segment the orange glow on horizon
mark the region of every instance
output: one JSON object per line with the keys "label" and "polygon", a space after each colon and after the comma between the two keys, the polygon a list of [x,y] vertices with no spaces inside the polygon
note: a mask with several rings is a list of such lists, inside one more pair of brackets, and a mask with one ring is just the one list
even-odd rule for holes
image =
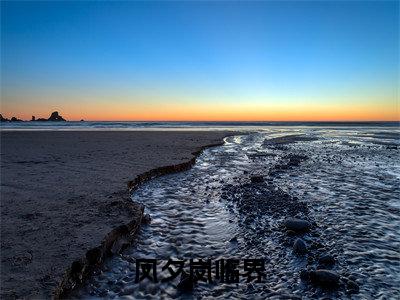
{"label": "orange glow on horizon", "polygon": [[[360,105],[362,104],[341,106],[336,104],[316,105],[312,106],[302,105],[281,106],[277,105],[211,105],[198,105],[192,104],[184,105],[172,104],[124,106],[110,105],[106,105],[100,106],[95,106],[79,107],[73,106],[49,109],[45,108],[30,110],[26,107],[3,107],[2,113],[4,117],[10,118],[14,116],[24,120],[30,120],[33,114],[36,118],[49,116],[51,112],[57,110],[66,119],[70,121],[79,121],[83,119],[86,121],[251,121],[255,122],[260,121],[377,121],[400,121],[398,105],[382,105],[376,104]],[[12,113],[19,110],[20,114]]]}

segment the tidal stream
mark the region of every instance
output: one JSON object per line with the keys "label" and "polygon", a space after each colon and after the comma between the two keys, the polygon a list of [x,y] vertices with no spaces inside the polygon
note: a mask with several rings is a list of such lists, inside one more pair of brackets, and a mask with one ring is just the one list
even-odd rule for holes
{"label": "tidal stream", "polygon": [[[83,287],[75,293],[77,298],[94,299],[106,297],[131,299],[202,298],[303,298],[400,299],[400,195],[399,128],[348,127],[344,128],[304,127],[275,128],[226,138],[224,145],[205,150],[198,158],[194,167],[188,171],[156,178],[140,187],[132,196],[133,200],[144,204],[145,210],[151,217],[151,224],[143,225],[135,243],[121,254],[108,260],[102,269]],[[180,276],[166,283],[160,280],[170,273],[161,270],[169,259],[186,260],[185,271],[191,258],[213,259],[213,283],[197,282],[192,292],[182,292],[178,287]],[[262,259],[265,263],[265,276],[261,283],[254,282],[248,283],[241,275],[239,283],[222,283],[215,279],[215,260],[237,258],[242,262],[239,268],[242,275],[243,259]],[[302,270],[314,270],[320,267],[319,258],[324,255],[332,256],[335,262],[326,268],[341,276],[341,283],[336,289],[325,289],[311,283],[300,276]],[[157,259],[159,282],[153,283],[147,279],[135,284],[137,258]],[[310,231],[301,235],[288,232],[282,224],[289,216],[307,220],[312,226]],[[308,248],[301,256],[293,251],[293,242],[300,237]],[[359,290],[349,293],[348,280],[356,283]]]}

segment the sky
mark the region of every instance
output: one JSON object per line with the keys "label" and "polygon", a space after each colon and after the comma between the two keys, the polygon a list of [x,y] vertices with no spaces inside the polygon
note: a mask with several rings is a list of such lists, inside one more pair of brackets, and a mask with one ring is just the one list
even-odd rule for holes
{"label": "sky", "polygon": [[99,120],[250,121],[376,121],[399,120],[399,1],[308,1],[211,2],[203,1],[83,2],[32,2],[1,1],[1,92],[0,113],[7,117],[16,116],[23,119],[49,116],[51,111],[57,110],[68,120]]}

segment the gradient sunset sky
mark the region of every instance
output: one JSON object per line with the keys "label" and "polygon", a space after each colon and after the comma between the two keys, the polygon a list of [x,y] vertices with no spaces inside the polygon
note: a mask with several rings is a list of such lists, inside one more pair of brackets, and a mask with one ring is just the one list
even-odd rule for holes
{"label": "gradient sunset sky", "polygon": [[69,120],[208,120],[290,121],[379,120],[399,120],[399,1],[267,2],[7,2],[1,1],[1,113],[7,117],[16,116],[20,118],[48,117],[51,111],[57,110]]}

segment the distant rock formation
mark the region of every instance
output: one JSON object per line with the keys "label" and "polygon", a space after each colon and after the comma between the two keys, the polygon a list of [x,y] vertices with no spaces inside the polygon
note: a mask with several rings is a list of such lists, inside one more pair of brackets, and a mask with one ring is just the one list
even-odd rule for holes
{"label": "distant rock formation", "polygon": [[10,120],[6,118],[5,118],[0,114],[0,122],[6,122]]}
{"label": "distant rock formation", "polygon": [[[56,111],[54,112],[52,112],[50,117],[47,119],[43,118],[39,118],[35,120],[38,121],[67,121]],[[34,116],[32,117],[32,121],[35,121]]]}
{"label": "distant rock formation", "polygon": [[[50,117],[48,119],[44,118],[40,118],[36,119],[35,116],[32,116],[31,121],[66,121],[57,111],[53,111],[55,112],[52,112]],[[18,117],[13,117],[10,119],[4,118],[0,113],[0,122],[19,122],[23,121],[23,120],[16,118]]]}
{"label": "distant rock formation", "polygon": [[51,115],[48,119],[48,121],[66,121],[56,110],[54,113],[53,111]]}
{"label": "distant rock formation", "polygon": [[12,117],[10,121],[13,122],[21,122],[22,120],[15,117]]}
{"label": "distant rock formation", "polygon": [[0,122],[8,122],[12,121],[10,122],[23,121],[15,117],[10,118],[12,119],[4,118],[0,113]]}

